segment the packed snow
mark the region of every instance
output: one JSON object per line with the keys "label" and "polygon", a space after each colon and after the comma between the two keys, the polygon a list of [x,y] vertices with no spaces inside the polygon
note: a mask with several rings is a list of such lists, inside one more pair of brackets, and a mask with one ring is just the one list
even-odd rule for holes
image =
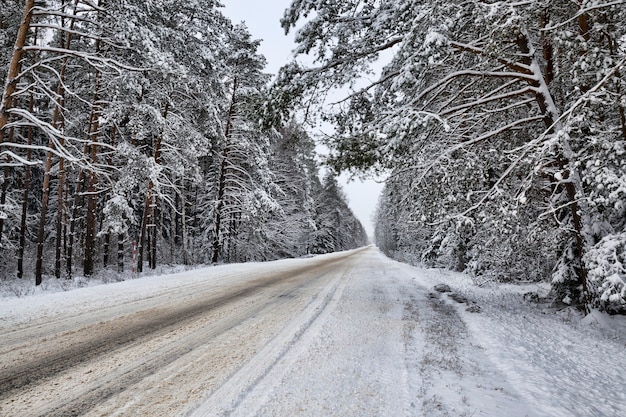
{"label": "packed snow", "polygon": [[[626,320],[621,316],[610,316],[593,312],[585,318],[570,308],[558,310],[545,301],[548,289],[542,284],[477,286],[467,275],[432,269],[421,269],[387,259],[374,246],[351,255],[306,303],[300,303],[286,322],[243,363],[215,387],[192,398],[175,411],[175,415],[202,416],[495,416],[541,416],[620,417],[626,414]],[[36,326],[42,317],[51,321],[58,317],[83,317],[101,310],[105,316],[160,298],[169,299],[175,292],[188,292],[201,282],[210,282],[217,289],[244,283],[258,274],[285,271],[314,262],[335,260],[344,253],[312,258],[214,267],[55,292],[51,288],[21,297],[5,293],[0,300],[0,349],[4,334]],[[114,398],[109,400],[117,415],[124,415],[128,404]],[[132,402],[153,401],[149,396],[143,398],[135,388]],[[184,393],[185,384],[167,387]],[[236,343],[246,343],[245,334]]]}

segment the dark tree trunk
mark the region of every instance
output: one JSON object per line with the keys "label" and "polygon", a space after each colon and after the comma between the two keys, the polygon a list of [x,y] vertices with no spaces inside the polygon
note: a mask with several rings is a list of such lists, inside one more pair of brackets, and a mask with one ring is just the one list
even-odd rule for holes
{"label": "dark tree trunk", "polygon": [[[43,262],[43,252],[46,220],[50,195],[51,171],[53,156],[53,151],[47,151],[42,192],[42,204],[40,212],[40,219],[38,235],[36,270],[36,284],[41,283]],[[59,174],[57,192],[58,203],[57,212],[55,254],[55,276],[60,279],[61,271],[61,255],[63,204],[64,172],[64,161],[60,157],[59,164]],[[65,89],[63,85],[65,78],[68,61],[67,58],[63,59],[59,73],[59,82],[57,86],[57,96],[53,112],[51,126],[56,129],[63,118],[62,114],[62,109],[64,105]],[[71,32],[68,32],[62,47],[69,49],[71,45]],[[48,146],[51,149],[55,149],[57,145],[50,139]],[[64,140],[61,136],[59,139],[59,146],[64,147]],[[70,23],[70,30],[74,24],[73,18]]]}
{"label": "dark tree trunk", "polygon": [[57,190],[57,199],[58,203],[57,210],[56,233],[55,252],[55,274],[56,278],[61,278],[61,264],[63,240],[63,220],[65,211],[64,198],[65,178],[64,165],[64,161],[62,158],[59,163],[59,174]]}
{"label": "dark tree trunk", "polygon": [[[91,276],[94,271],[95,248],[97,229],[98,176],[93,167],[87,175],[88,190],[87,197],[87,207],[85,225],[85,250],[83,268],[84,276]],[[88,145],[90,149],[90,160],[93,165],[97,162],[98,146],[100,107],[101,72],[97,70],[95,80],[95,89],[88,129]],[[99,41],[96,41],[96,50],[99,51]]]}
{"label": "dark tree trunk", "polygon": [[5,127],[9,119],[9,115],[8,110],[12,109],[13,95],[16,91],[18,80],[18,76],[21,70],[21,62],[25,52],[24,49],[30,28],[35,0],[26,0],[24,7],[23,16],[17,34],[12,57],[10,62],[2,98],[2,102],[0,105],[0,144],[4,140],[3,136]]}
{"label": "dark tree trunk", "polygon": [[[74,243],[76,239],[76,231],[78,222],[80,221],[79,216],[80,211],[79,210],[84,204],[84,200],[82,194],[83,184],[85,177],[84,169],[81,169],[78,174],[76,179],[74,191],[74,198],[72,208],[72,215],[70,221],[70,230],[68,235],[68,239],[66,259],[66,269],[69,280],[72,276],[73,270],[73,253]],[[87,153],[88,150],[86,146],[84,153]]]}
{"label": "dark tree trunk", "polygon": [[[14,99],[13,95],[16,91],[19,79],[18,79],[21,69],[21,63],[25,53],[24,48],[30,29],[34,5],[34,0],[26,0],[24,6],[23,15],[18,30],[10,63],[9,64],[5,85],[2,95],[2,100],[0,103],[0,144],[5,141],[5,128],[9,120],[9,110],[13,107]],[[6,199],[6,195],[8,183],[8,173],[5,168],[2,194],[2,198]],[[0,219],[0,243],[3,233],[4,219]]]}
{"label": "dark tree trunk", "polygon": [[[64,193],[66,176],[65,175],[65,159],[59,158],[59,172],[57,188],[57,210],[56,231],[55,254],[55,275],[57,279],[61,277],[61,265],[63,241],[65,237],[63,234],[63,221],[66,211]],[[65,125],[65,119],[61,110],[65,104],[65,91],[60,83],[57,89],[57,102],[54,109],[52,123],[53,127],[59,126],[63,131]],[[68,50],[70,49],[72,40],[71,32],[74,28],[75,24],[75,20],[71,18],[69,25],[70,32],[67,33],[63,47]],[[67,64],[67,59],[63,59],[59,76],[62,83],[66,78]],[[73,16],[77,13],[78,1],[74,4]],[[64,139],[60,137],[60,145],[64,147]]]}
{"label": "dark tree trunk", "polygon": [[222,157],[220,165],[220,173],[218,187],[218,193],[215,211],[215,218],[214,222],[212,263],[216,264],[219,260],[221,248],[221,235],[222,209],[224,205],[224,197],[226,185],[228,164],[230,149],[230,139],[232,127],[232,120],[234,116],[237,89],[238,85],[237,77],[233,82],[233,90],[227,118],[227,122],[225,132],[225,144],[222,153]]}
{"label": "dark tree trunk", "polygon": [[123,273],[124,271],[124,234],[119,233],[117,237],[118,250],[117,251],[117,272],[119,273]]}
{"label": "dark tree trunk", "polygon": [[[25,238],[27,225],[28,205],[31,177],[31,170],[29,165],[26,164],[24,178],[24,186],[22,208],[20,224],[20,229],[17,262],[17,278],[23,278],[24,274],[23,263],[25,247]],[[29,126],[27,129],[27,142],[29,146],[26,157],[27,161],[30,161],[32,157],[32,151],[30,147],[33,140],[33,128]],[[34,104],[32,93],[30,97],[29,109],[32,114]]]}
{"label": "dark tree trunk", "polygon": [[107,267],[108,266],[109,258],[110,242],[111,234],[107,232],[107,233],[104,234],[103,251],[103,267]]}
{"label": "dark tree trunk", "polygon": [[[139,242],[138,245],[138,272],[143,272],[143,259],[144,247],[146,244],[151,245],[155,240],[151,239],[151,230],[148,228],[155,228],[154,233],[156,233],[156,220],[155,216],[156,198],[154,195],[154,185],[152,181],[149,181],[142,219]],[[154,151],[154,159],[156,164],[160,164],[161,146],[163,134],[161,132],[158,136]],[[156,257],[156,246],[153,250],[152,247],[148,255],[149,259],[149,267],[153,269],[156,268],[156,259],[151,259]],[[167,117],[169,110],[169,102],[165,106],[163,113],[163,118]]]}
{"label": "dark tree trunk", "polygon": [[[0,206],[4,206],[6,204],[6,200],[9,187],[9,183],[11,182],[11,174],[12,170],[8,163],[3,170],[3,179],[0,194]],[[2,244],[1,241],[3,233],[4,225],[4,218],[0,218],[0,248],[2,248]],[[14,142],[14,133],[15,129],[11,127],[9,135],[9,142]]]}
{"label": "dark tree trunk", "polygon": [[[573,268],[577,277],[577,285],[582,288],[583,309],[587,310],[588,296],[588,271],[583,259],[586,248],[586,232],[583,217],[584,213],[579,203],[579,195],[578,191],[582,191],[582,184],[572,162],[564,149],[570,145],[562,142],[564,148],[558,162],[565,169],[564,186],[568,201],[566,210],[569,210],[572,219],[573,235],[576,251],[575,255],[576,259]],[[555,108],[549,105],[548,100],[553,101],[550,96],[546,97],[541,91],[547,92],[548,88],[543,74],[534,74],[538,81],[532,86],[537,87],[538,91],[535,95],[536,101],[544,116],[544,123],[549,132],[553,134],[555,127],[559,130],[558,114],[554,114]],[[522,60],[528,67],[533,67],[533,58],[529,53],[531,49],[528,37],[524,34],[520,34],[518,38],[518,45],[522,56]],[[586,34],[589,29],[584,18],[585,28],[581,27],[581,32]]]}
{"label": "dark tree trunk", "polygon": [[151,188],[152,183],[150,183],[148,189],[147,195],[145,201],[144,208],[142,216],[142,221],[140,229],[140,235],[138,243],[137,254],[137,271],[141,273],[143,270],[143,264],[144,244],[146,241],[146,230],[147,224],[149,220],[149,214],[151,203]]}

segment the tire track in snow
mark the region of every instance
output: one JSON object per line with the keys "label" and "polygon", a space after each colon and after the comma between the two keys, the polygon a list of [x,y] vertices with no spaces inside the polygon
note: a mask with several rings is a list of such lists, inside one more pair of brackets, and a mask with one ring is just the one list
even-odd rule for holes
{"label": "tire track in snow", "polygon": [[[332,270],[344,257],[308,265],[277,274],[267,274],[250,282],[248,286],[240,288],[218,297],[203,299],[175,308],[155,308],[132,315],[56,336],[56,340],[62,346],[57,351],[45,352],[31,346],[31,352],[40,354],[39,358],[25,363],[20,362],[27,355],[14,353],[16,358],[23,358],[12,363],[3,362],[0,374],[0,400],[6,400],[24,390],[34,390],[55,376],[82,365],[97,361],[101,357],[141,344],[146,340],[169,332],[222,307],[245,300],[256,293],[287,283],[288,287],[266,300],[246,309],[238,309],[238,314],[212,324],[211,329],[197,334],[192,334],[183,339],[164,346],[148,355],[139,363],[132,363],[115,370],[108,379],[85,385],[77,399],[62,402],[28,415],[61,415],[65,416],[80,415],[99,403],[103,402],[150,375],[157,369],[175,361],[213,338],[266,309],[280,308],[281,304],[288,302],[291,295]],[[313,270],[320,274],[310,281],[293,278],[305,273],[310,275]],[[62,345],[65,339],[75,341],[68,346]]]}
{"label": "tire track in snow", "polygon": [[[186,414],[187,417],[206,417],[229,416],[239,408],[243,402],[252,403],[258,406],[263,402],[258,399],[267,395],[263,389],[256,390],[260,383],[272,372],[285,373],[288,367],[283,365],[279,371],[276,366],[294,347],[313,324],[320,320],[322,315],[327,315],[338,301],[346,285],[344,273],[352,267],[348,265],[343,272],[330,282],[308,306],[285,327],[282,332],[269,343],[245,365],[201,403]],[[249,411],[249,406],[244,408]]]}

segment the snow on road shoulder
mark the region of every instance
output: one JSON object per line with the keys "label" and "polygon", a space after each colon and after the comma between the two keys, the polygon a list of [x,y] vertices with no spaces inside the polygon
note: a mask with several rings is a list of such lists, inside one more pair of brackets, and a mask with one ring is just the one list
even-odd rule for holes
{"label": "snow on road shoulder", "polygon": [[[181,272],[150,276],[144,276],[119,282],[105,283],[101,280],[87,281],[69,281],[67,288],[57,282],[64,283],[51,277],[55,284],[38,287],[28,295],[18,296],[5,288],[0,288],[0,331],[9,328],[32,326],[42,319],[73,316],[160,296],[167,296],[168,292],[189,290],[195,286],[200,285],[204,288],[217,287],[230,284],[234,281],[244,281],[259,274],[284,270],[324,259],[331,259],[345,255],[348,251],[306,259],[287,259],[278,261],[223,265],[207,267]],[[85,282],[89,286],[78,288],[71,286],[81,282]]]}
{"label": "snow on road shoulder", "polygon": [[626,318],[602,314],[596,311],[584,318],[572,309],[558,311],[546,304],[524,300],[526,292],[541,294],[546,291],[545,285],[531,284],[526,286],[504,285],[481,288],[473,285],[469,277],[463,274],[434,270],[422,270],[415,268],[415,279],[423,285],[431,287],[443,282],[451,286],[452,291],[460,294],[481,307],[480,314],[466,311],[467,304],[459,304],[446,296],[448,303],[455,306],[473,335],[486,350],[487,354],[527,402],[534,404],[540,415],[555,417],[620,417],[626,414]]}

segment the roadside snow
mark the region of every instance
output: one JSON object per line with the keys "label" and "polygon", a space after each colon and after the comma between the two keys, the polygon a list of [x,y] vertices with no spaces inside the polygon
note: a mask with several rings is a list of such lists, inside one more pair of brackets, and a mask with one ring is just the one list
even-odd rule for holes
{"label": "roadside snow", "polygon": [[[42,286],[32,289],[32,282],[19,282],[20,291],[8,289],[0,284],[0,330],[9,326],[27,326],[36,322],[43,317],[78,316],[88,311],[93,312],[109,309],[118,311],[118,306],[136,303],[158,297],[168,298],[173,294],[188,290],[199,284],[205,286],[208,281],[216,288],[238,282],[244,282],[255,275],[272,271],[281,271],[296,265],[305,264],[307,259],[288,259],[280,261],[261,263],[234,264],[206,267],[180,272],[152,276],[145,274],[138,278],[115,282],[111,280],[102,279],[87,281],[80,279],[66,283],[49,277]],[[328,258],[334,258],[332,253]]]}
{"label": "roadside snow", "polygon": [[461,294],[482,308],[479,314],[466,312],[466,304],[457,304],[451,300],[471,332],[485,349],[490,359],[515,387],[522,397],[540,411],[540,415],[558,417],[619,417],[626,414],[626,316],[609,316],[596,311],[585,317],[569,307],[559,312],[546,304],[526,302],[523,295],[529,292],[541,295],[546,292],[546,286],[533,284],[523,286],[503,285],[486,288],[477,288],[467,275],[437,270],[422,271],[416,270],[416,280],[426,286],[432,286],[442,282],[449,284],[453,291]]}

